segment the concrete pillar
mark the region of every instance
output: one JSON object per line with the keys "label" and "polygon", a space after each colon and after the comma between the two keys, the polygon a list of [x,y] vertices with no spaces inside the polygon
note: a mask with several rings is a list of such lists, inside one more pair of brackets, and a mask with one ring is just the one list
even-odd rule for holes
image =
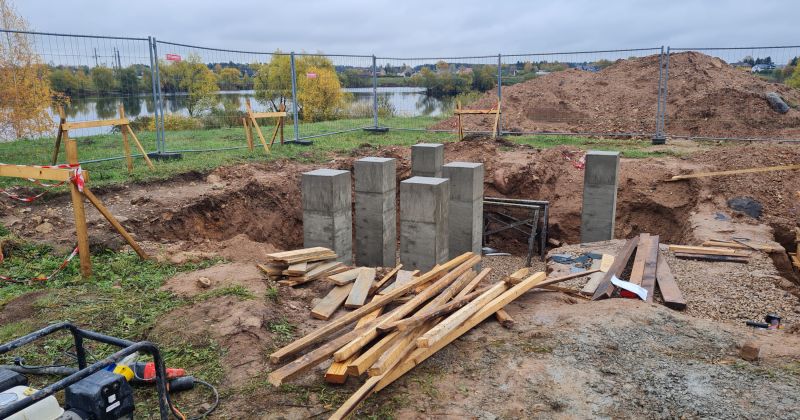
{"label": "concrete pillar", "polygon": [[411,151],[412,167],[411,176],[432,177],[441,177],[444,153],[444,144],[438,144],[420,143],[412,146]]}
{"label": "concrete pillar", "polygon": [[482,163],[460,162],[453,162],[443,166],[443,177],[449,179],[450,183],[449,206],[449,218],[448,222],[449,228],[449,258],[451,259],[466,252],[473,252],[480,256],[482,241],[483,219],[483,195],[484,167]]}
{"label": "concrete pillar", "polygon": [[581,242],[586,243],[613,239],[614,234],[619,164],[619,152],[589,151],[586,156],[586,163],[584,177],[584,187],[581,224]]}
{"label": "concrete pillar", "polygon": [[413,177],[401,182],[400,187],[400,220],[400,260],[406,270],[413,270],[418,269],[424,272],[430,270],[434,265],[448,261],[448,223],[449,181],[443,178],[421,177]]}
{"label": "concrete pillar", "polygon": [[329,248],[336,252],[338,256],[337,260],[347,264],[352,264],[352,210],[351,187],[351,175],[349,171],[326,169],[320,169],[302,174],[303,228],[304,226],[304,247],[313,247],[320,246]]}
{"label": "concrete pillar", "polygon": [[355,259],[357,265],[375,267],[380,266],[393,268],[396,264],[397,237],[396,233],[396,160],[391,158],[367,157],[354,162],[355,188]]}

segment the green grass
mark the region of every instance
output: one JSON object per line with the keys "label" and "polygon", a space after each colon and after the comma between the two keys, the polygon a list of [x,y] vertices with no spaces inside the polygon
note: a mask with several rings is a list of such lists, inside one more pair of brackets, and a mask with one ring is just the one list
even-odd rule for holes
{"label": "green grass", "polygon": [[[154,162],[156,169],[151,171],[141,159],[136,159],[134,172],[129,175],[123,160],[89,163],[83,165],[90,173],[90,185],[94,187],[165,180],[189,172],[208,172],[220,166],[251,162],[258,162],[288,159],[311,163],[327,162],[331,153],[345,153],[366,143],[376,147],[392,145],[406,146],[421,142],[445,142],[457,140],[452,133],[400,130],[405,129],[423,129],[440,120],[432,117],[381,118],[380,125],[394,128],[387,133],[375,134],[360,130],[314,138],[312,147],[290,144],[274,146],[270,155],[265,154],[256,138],[256,148],[252,153],[246,149],[204,152],[185,152],[181,160]],[[547,148],[566,145],[582,149],[609,150],[621,151],[625,157],[636,158],[667,156],[675,152],[645,150],[651,143],[645,140],[613,139],[591,139],[582,137],[558,135],[526,136],[507,136],[511,142],[539,148]],[[215,149],[244,146],[246,142],[243,129],[235,127],[208,130],[170,131],[166,133],[167,150],[190,150]],[[0,143],[0,155],[3,163],[47,165],[52,155],[53,138],[39,139]],[[77,137],[79,154],[82,160],[102,159],[121,155],[122,147],[119,133],[86,137]],[[355,119],[303,124],[299,127],[302,136],[310,136],[372,125],[372,119]],[[155,135],[151,132],[140,132],[139,137],[147,150],[155,150]],[[0,178],[0,187],[20,185],[33,185],[17,179]],[[293,139],[293,130],[289,123],[286,132],[286,139]],[[263,127],[264,134],[269,136],[271,126]]]}

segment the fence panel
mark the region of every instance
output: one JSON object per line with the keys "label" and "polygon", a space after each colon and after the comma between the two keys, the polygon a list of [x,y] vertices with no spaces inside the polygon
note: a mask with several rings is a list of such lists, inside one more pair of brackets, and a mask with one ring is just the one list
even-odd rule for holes
{"label": "fence panel", "polygon": [[[149,40],[145,38],[104,37],[0,30],[0,55],[3,61],[0,71],[0,83],[4,100],[3,109],[0,115],[0,141],[23,139],[13,153],[3,157],[2,161],[24,164],[49,164],[52,158],[54,142],[60,120],[58,107],[63,107],[67,122],[76,122],[118,118],[119,106],[123,107],[145,149],[150,152],[156,148],[153,120],[154,106]],[[68,134],[79,141],[79,155],[82,161],[118,159],[123,157],[122,142],[115,128],[110,126],[75,129]],[[62,152],[58,161],[65,160]]]}
{"label": "fence panel", "polygon": [[[156,40],[157,47],[167,152],[217,151],[247,148],[247,139],[243,121],[247,114],[248,101],[253,112],[276,112],[285,109],[288,113],[282,132],[286,140],[294,139],[292,104],[291,57],[285,53],[256,52],[210,48]],[[266,141],[269,143],[278,120],[274,117],[256,120]],[[253,131],[254,141],[257,148],[261,147],[257,133]],[[274,142],[280,142],[280,132]]]}
{"label": "fence panel", "polygon": [[[452,114],[457,102],[466,108],[491,108],[497,105],[497,74],[498,56],[405,58],[391,57],[377,57],[377,94],[379,125],[392,129],[445,131],[455,132],[457,123]],[[476,115],[464,119],[473,123],[466,126],[470,132],[492,132],[494,117]]]}
{"label": "fence panel", "polygon": [[352,131],[374,126],[373,65],[372,56],[295,53],[295,62],[299,131],[299,138],[311,138]]}
{"label": "fence panel", "polygon": [[[800,46],[779,47],[711,48],[670,48],[666,116],[666,132],[669,137],[677,137],[705,139],[756,140],[776,139],[800,141],[800,90],[786,85],[793,83],[800,88],[800,80],[790,81],[800,54]],[[787,106],[771,106],[767,98],[768,93],[775,93]]]}
{"label": "fence panel", "polygon": [[660,47],[654,48],[577,52],[502,55],[503,132],[517,134],[559,134],[633,136],[650,137],[655,133],[658,101]]}

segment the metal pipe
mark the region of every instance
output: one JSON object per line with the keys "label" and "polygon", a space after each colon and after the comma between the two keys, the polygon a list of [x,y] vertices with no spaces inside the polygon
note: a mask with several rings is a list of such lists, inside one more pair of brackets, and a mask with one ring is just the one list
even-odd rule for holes
{"label": "metal pipe", "polygon": [[662,98],[662,134],[666,137],[666,125],[667,105],[668,89],[669,73],[670,53],[671,49],[668,45],[666,53],[666,58],[664,78],[664,92]]}
{"label": "metal pipe", "polygon": [[160,123],[156,125],[157,135],[157,144],[161,144],[156,148],[160,151],[166,149],[164,121],[163,98],[163,93],[161,89],[159,61],[158,56],[157,47],[158,41],[153,37],[153,49],[155,64],[155,69],[158,99],[156,106],[160,115]]}
{"label": "metal pipe", "polygon": [[661,98],[663,87],[663,71],[664,49],[663,45],[661,48],[661,52],[659,56],[659,75],[658,80],[657,103],[656,123],[655,134],[655,138],[661,138]]}
{"label": "metal pipe", "polygon": [[373,54],[372,59],[372,64],[373,98],[373,116],[374,128],[378,129],[378,110],[377,87],[377,73],[376,58]]}
{"label": "metal pipe", "polygon": [[[148,37],[148,46],[150,63],[151,81],[154,111],[154,118],[157,123],[159,120],[159,115],[158,108],[159,96],[157,92],[156,71],[155,65],[153,37]],[[159,138],[158,130],[157,128],[156,137],[156,148],[158,153],[162,153],[162,150]],[[158,123],[154,126],[158,127]]]}
{"label": "metal pipe", "polygon": [[291,52],[290,58],[292,93],[293,122],[294,131],[294,135],[295,141],[299,139],[298,109],[297,98],[297,85],[296,74],[295,57],[295,53]]}
{"label": "metal pipe", "polygon": [[[502,57],[500,53],[497,56],[498,69],[497,78],[497,86],[498,106],[500,106],[502,99]],[[498,116],[497,135],[501,135],[502,131],[502,112]]]}
{"label": "metal pipe", "polygon": [[25,34],[54,36],[67,37],[90,38],[112,39],[121,40],[128,40],[145,41],[148,39],[146,38],[122,37],[116,36],[90,35],[72,34],[44,32],[28,31],[20,30],[4,29],[0,29],[0,32],[13,33]]}

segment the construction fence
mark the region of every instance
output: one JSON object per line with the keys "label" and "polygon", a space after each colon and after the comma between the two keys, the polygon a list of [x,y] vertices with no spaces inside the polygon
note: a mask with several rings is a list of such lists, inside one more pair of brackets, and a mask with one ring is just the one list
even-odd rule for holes
{"label": "construction fence", "polygon": [[[212,151],[247,148],[245,125],[251,113],[286,114],[277,130],[278,118],[261,118],[257,123],[267,140],[290,142],[366,129],[410,130],[456,132],[455,108],[502,109],[496,126],[491,115],[470,115],[463,118],[465,132],[510,135],[567,135],[650,138],[657,142],[673,137],[711,139],[796,141],[800,136],[800,118],[797,114],[800,92],[784,83],[792,78],[800,47],[718,48],[651,48],[456,57],[377,57],[373,55],[314,54],[277,51],[261,52],[206,47],[154,39],[11,31],[0,29],[0,109],[0,141],[30,141],[32,146],[11,159],[17,163],[42,164],[42,149],[51,145],[60,121],[79,122],[127,117],[146,150],[158,154]],[[110,142],[108,147],[94,147],[91,156],[81,156],[86,162],[123,158],[119,146]],[[763,107],[767,101],[761,91],[775,92],[790,109],[785,115]],[[114,127],[91,127],[73,130],[68,135],[80,138],[113,134]],[[742,112],[742,106],[751,106],[753,112]]]}

